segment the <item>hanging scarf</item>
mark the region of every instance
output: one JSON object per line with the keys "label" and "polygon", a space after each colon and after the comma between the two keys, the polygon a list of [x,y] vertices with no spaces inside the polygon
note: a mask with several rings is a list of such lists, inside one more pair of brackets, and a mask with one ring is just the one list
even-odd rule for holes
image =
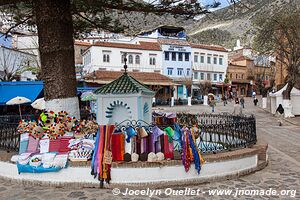
{"label": "hanging scarf", "polygon": [[126,128],[125,132],[127,136],[126,141],[128,144],[130,142],[131,138],[135,136],[136,134],[137,136],[137,134],[134,128],[130,126],[131,127]]}
{"label": "hanging scarf", "polygon": [[108,183],[110,179],[110,175],[111,163],[107,163],[108,158],[105,161],[105,155],[110,155],[111,158],[111,140],[112,134],[114,130],[114,125],[101,125],[99,128],[97,135],[96,140],[93,157],[92,160],[92,175],[93,173],[96,179],[97,175],[99,180],[103,186],[103,182],[105,179]]}
{"label": "hanging scarf", "polygon": [[174,145],[174,149],[178,150],[181,149],[182,149],[182,137],[184,134],[182,130],[179,125],[180,124],[174,123],[174,135],[173,139],[175,140]]}
{"label": "hanging scarf", "polygon": [[91,165],[92,170],[91,173],[93,176],[94,174],[96,178],[97,175],[98,161],[98,156],[97,156],[99,145],[100,133],[100,129],[98,128],[96,139],[95,144],[93,155]]}
{"label": "hanging scarf", "polygon": [[197,142],[196,144],[196,138],[195,134],[191,134],[193,142],[198,154],[200,159],[200,163],[201,165],[205,162],[203,158],[197,145],[196,146]]}
{"label": "hanging scarf", "polygon": [[158,139],[158,137],[164,134],[164,132],[156,126],[154,126],[152,132],[152,133],[154,136],[154,141],[155,143]]}
{"label": "hanging scarf", "polygon": [[189,135],[189,138],[190,146],[192,150],[193,158],[195,166],[196,171],[197,169],[198,175],[200,172],[201,168],[201,164],[199,154],[196,147],[191,134],[187,134]]}
{"label": "hanging scarf", "polygon": [[192,157],[190,149],[190,144],[189,140],[188,129],[185,129],[184,136],[184,138],[183,152],[182,161],[186,172],[188,172],[189,171],[192,159]]}
{"label": "hanging scarf", "polygon": [[171,143],[173,141],[174,131],[171,127],[168,127],[164,129],[164,131],[168,136],[168,142]]}

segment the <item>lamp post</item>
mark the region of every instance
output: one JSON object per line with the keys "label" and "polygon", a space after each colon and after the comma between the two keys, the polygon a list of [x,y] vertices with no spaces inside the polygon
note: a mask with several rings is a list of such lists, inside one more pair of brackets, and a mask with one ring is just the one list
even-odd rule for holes
{"label": "lamp post", "polygon": [[124,72],[126,75],[127,71],[127,67],[128,69],[127,62],[127,53],[122,54],[124,55],[124,66],[125,72]]}

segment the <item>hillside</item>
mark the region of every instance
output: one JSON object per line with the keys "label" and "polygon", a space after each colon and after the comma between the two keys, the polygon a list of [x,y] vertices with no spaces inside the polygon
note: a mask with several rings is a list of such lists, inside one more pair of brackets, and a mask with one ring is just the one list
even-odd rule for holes
{"label": "hillside", "polygon": [[[229,48],[233,48],[236,39],[242,39],[242,44],[246,45],[251,46],[253,37],[255,33],[251,24],[251,21],[258,15],[264,13],[271,13],[275,10],[277,10],[285,6],[291,0],[241,0],[241,2],[237,4],[218,10],[207,15],[195,23],[191,24],[186,27],[191,40],[194,41],[198,41],[202,43],[223,45]],[[294,0],[294,3],[300,4],[300,0]]]}

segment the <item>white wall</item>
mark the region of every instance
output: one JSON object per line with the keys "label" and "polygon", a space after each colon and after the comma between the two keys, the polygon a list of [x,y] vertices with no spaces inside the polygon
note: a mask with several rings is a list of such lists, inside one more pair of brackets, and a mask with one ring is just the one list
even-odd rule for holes
{"label": "white wall", "polygon": [[23,71],[24,76],[29,76],[28,78],[34,79],[36,78],[32,76],[27,73],[23,70],[27,67],[37,67],[36,62],[36,56],[30,54],[15,50],[2,47],[0,47],[0,71],[6,71],[9,73],[15,74],[18,71]]}
{"label": "white wall", "polygon": [[[97,95],[97,112],[96,110],[97,117],[97,123],[102,124],[112,124],[119,123],[124,120],[128,119],[129,120],[142,120],[146,121],[150,123],[152,119],[151,118],[152,96],[137,94],[128,94],[116,95],[109,94],[105,95]],[[149,111],[146,116],[144,113],[144,104],[147,102],[149,106]],[[112,110],[112,117],[108,118],[106,112]],[[125,107],[124,104],[128,104]],[[107,109],[111,107],[113,109]],[[122,106],[121,104],[122,101]]]}
{"label": "white wall", "polygon": [[[154,72],[154,70],[162,70],[162,56],[161,51],[152,51],[148,50],[130,49],[117,48],[107,47],[95,46],[91,46],[83,56],[84,62],[84,69],[88,74],[101,68],[105,68],[110,71],[120,71],[123,69],[124,63],[121,62],[121,56],[125,53],[127,53],[127,61],[128,71],[138,70],[142,72]],[[109,55],[109,62],[103,62],[103,55],[105,54]],[[140,64],[136,64],[135,59],[136,54],[140,56]],[[154,57],[156,61],[154,65],[150,65],[150,57]],[[129,55],[133,55],[133,64],[129,63]],[[85,61],[89,61],[90,59],[90,63]]]}
{"label": "white wall", "polygon": [[[172,78],[178,78],[191,77],[192,71],[191,66],[192,60],[191,62],[192,57],[191,53],[192,51],[191,47],[187,46],[166,45],[165,45],[162,45],[162,56],[163,62],[162,60],[163,66],[163,74]],[[172,52],[176,53],[176,61],[173,61],[172,58]],[[165,60],[165,52],[169,52],[169,60]],[[185,61],[185,53],[188,53],[189,55],[189,61]],[[179,52],[182,53],[183,57],[182,61],[179,61]],[[181,69],[183,69],[183,71],[182,75],[178,75],[178,68]],[[168,70],[173,69],[172,74],[173,75],[168,74]],[[187,75],[187,70],[189,70],[189,75]]]}
{"label": "white wall", "polygon": [[[209,72],[210,76],[211,82],[222,82],[224,81],[228,65],[228,52],[216,51],[204,49],[194,48],[192,50],[192,57],[193,73],[199,72],[198,73],[198,77],[197,79],[194,75],[193,77],[193,81],[197,81],[201,80],[200,72],[204,73],[204,80],[207,80],[207,75]],[[210,64],[206,61],[210,53],[211,60]],[[198,57],[197,62],[195,62],[194,57],[196,54]],[[217,59],[217,64],[214,64],[214,57],[218,58]],[[204,61],[202,64],[201,61],[201,56],[204,56]],[[214,80],[214,74],[217,74],[217,80]],[[219,58],[222,58],[222,62],[220,65]],[[222,74],[222,79],[221,81],[219,75]]]}

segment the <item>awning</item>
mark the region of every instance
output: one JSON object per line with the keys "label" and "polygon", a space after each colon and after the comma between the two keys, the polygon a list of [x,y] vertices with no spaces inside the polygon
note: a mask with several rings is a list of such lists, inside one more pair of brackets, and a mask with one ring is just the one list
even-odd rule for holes
{"label": "awning", "polygon": [[6,102],[13,98],[17,96],[25,97],[31,100],[31,102],[35,101],[38,98],[43,97],[43,82],[41,81],[17,81],[15,82],[0,82],[0,105],[5,105]]}

